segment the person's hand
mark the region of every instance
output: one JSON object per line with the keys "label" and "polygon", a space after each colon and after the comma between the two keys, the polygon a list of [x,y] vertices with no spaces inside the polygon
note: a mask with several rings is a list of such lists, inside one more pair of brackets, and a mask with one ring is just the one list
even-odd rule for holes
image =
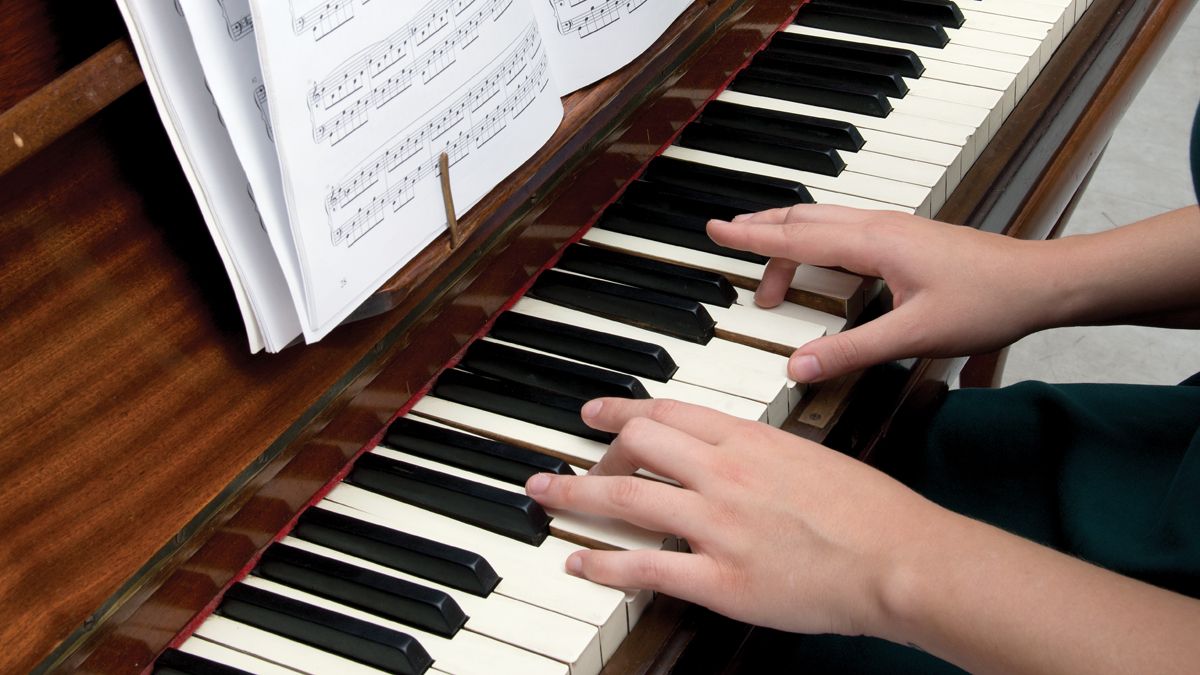
{"label": "person's hand", "polygon": [[[587,476],[534,475],[526,484],[528,494],[544,506],[595,513],[620,518],[649,529],[685,536],[693,552],[589,550],[573,554],[565,563],[569,572],[609,586],[651,589],[703,605],[738,620],[795,632],[885,635],[887,592],[933,538],[945,536],[948,519],[957,518],[885,475],[852,458],[770,427],[678,401],[604,398],[584,406],[583,419],[594,428],[619,433],[607,453]],[[640,467],[677,481],[681,487],[629,475]]]}
{"label": "person's hand", "polygon": [[1028,242],[937,222],[899,212],[867,211],[830,205],[801,205],[737,217],[734,222],[710,221],[707,231],[713,240],[724,246],[751,251],[771,258],[756,295],[756,303],[767,308],[781,303],[798,263],[844,268],[855,273],[883,278],[891,290],[895,309],[854,329],[813,341],[797,349],[788,363],[791,378],[804,382],[824,380],[888,360],[916,356],[954,356],[990,352],[1053,323],[1057,288],[1045,282],[1047,267],[1056,263],[1044,242]]}

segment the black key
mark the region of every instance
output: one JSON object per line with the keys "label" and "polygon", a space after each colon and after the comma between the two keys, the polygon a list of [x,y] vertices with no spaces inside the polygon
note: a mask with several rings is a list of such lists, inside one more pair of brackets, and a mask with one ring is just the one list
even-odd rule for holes
{"label": "black key", "polygon": [[912,18],[936,21],[944,27],[959,28],[965,23],[965,18],[958,6],[952,0],[814,0],[814,4],[843,6],[851,9],[862,8],[888,12]]}
{"label": "black key", "polygon": [[493,337],[517,344],[585,361],[605,367],[665,382],[679,369],[665,348],[654,344],[513,312],[506,312],[497,319],[490,332]]}
{"label": "black key", "polygon": [[427,671],[433,662],[426,650],[409,635],[261,589],[237,583],[227,591],[216,613],[240,622],[385,671],[415,675]]}
{"label": "black key", "polygon": [[860,8],[851,8],[810,2],[798,12],[794,23],[811,27],[937,48],[943,48],[949,41],[948,36],[940,23],[934,20],[909,18],[896,13]]}
{"label": "black key", "polygon": [[564,252],[558,266],[565,269],[617,282],[654,290],[724,307],[730,307],[736,299],[737,292],[723,275],[635,256],[625,253],[578,245],[573,245]]}
{"label": "black key", "polygon": [[700,344],[706,344],[714,337],[715,322],[702,305],[694,301],[667,294],[551,270],[543,272],[528,292],[533,297],[619,321]]}
{"label": "black key", "polygon": [[248,671],[216,662],[206,658],[172,648],[168,648],[157,658],[153,671],[154,675],[251,675]]}
{"label": "black key", "polygon": [[801,203],[814,203],[810,193],[802,184],[778,178],[722,168],[661,156],[651,161],[641,178],[649,182],[672,185],[761,203],[772,208],[782,208]]}
{"label": "black key", "polygon": [[608,207],[596,227],[725,257],[765,265],[769,258],[753,253],[725,247],[717,244],[702,230],[690,227],[685,223],[674,222],[660,214],[617,204]]}
{"label": "black key", "polygon": [[254,571],[257,575],[290,587],[448,638],[454,636],[467,620],[466,615],[452,597],[441,591],[369,570],[277,542],[266,550]]}
{"label": "black key", "polygon": [[866,143],[854,124],[781,111],[740,105],[720,100],[709,102],[699,119],[716,126],[745,129],[791,140],[799,140],[824,145],[851,152],[858,152]]}
{"label": "black key", "polygon": [[618,203],[629,205],[637,205],[670,214],[680,214],[694,217],[698,226],[703,225],[705,230],[709,219],[730,220],[739,215],[758,212],[768,207],[764,204],[721,195],[708,193],[684,187],[657,184],[642,180],[635,180],[627,185]]}
{"label": "black key", "polygon": [[360,456],[346,479],[349,483],[535,546],[540,544],[549,534],[550,518],[536,502],[524,495],[371,453]]}
{"label": "black key", "polygon": [[592,429],[583,423],[579,413],[587,399],[572,397],[518,383],[490,378],[459,370],[449,370],[440,376],[433,390],[435,395],[463,404],[523,420],[535,424],[605,443],[612,442],[613,434]]}
{"label": "black key", "polygon": [[400,418],[393,422],[384,438],[384,443],[388,446],[411,454],[469,470],[517,485],[524,485],[528,478],[537,473],[552,473],[564,475],[575,475],[572,469],[564,460],[506,443],[420,422],[410,418]]}
{"label": "black key", "polygon": [[458,368],[503,380],[513,381],[585,400],[607,396],[644,399],[651,397],[640,382],[632,376],[488,341],[477,341],[468,350]]}
{"label": "black key", "polygon": [[842,83],[834,79],[799,74],[783,77],[775,71],[769,71],[751,66],[742,71],[734,80],[729,88],[742,92],[882,118],[891,113],[892,107],[885,93],[878,89],[865,87],[851,83]]}
{"label": "black key", "polygon": [[837,59],[841,61],[875,65],[892,69],[906,77],[918,78],[924,73],[924,67],[918,55],[910,50],[895,47],[865,44],[824,37],[803,35],[779,31],[771,40],[769,50],[775,53],[785,52],[801,56],[811,56]]}
{"label": "black key", "polygon": [[752,63],[756,69],[785,77],[790,73],[803,73],[843,82],[850,82],[877,90],[890,98],[903,98],[908,92],[908,87],[903,77],[895,71],[877,66],[847,63],[828,58],[817,58],[796,59],[785,52],[777,54],[766,51],[757,54]]}
{"label": "black key", "polygon": [[[698,121],[687,126],[676,142],[680,146],[832,176],[837,176],[846,166],[835,148],[802,141],[781,139],[777,137],[748,130],[726,128]],[[731,88],[748,93],[763,93],[757,89],[758,78],[747,69],[733,81]],[[809,91],[804,87],[790,83],[777,85],[772,81],[767,83],[772,92],[782,91],[779,87],[788,87],[800,91]],[[830,89],[830,96],[814,97],[823,100],[835,100],[843,93]]]}
{"label": "black key", "polygon": [[500,581],[500,577],[485,559],[475,553],[320,508],[309,508],[300,518],[290,535],[345,553],[482,597],[487,597]]}

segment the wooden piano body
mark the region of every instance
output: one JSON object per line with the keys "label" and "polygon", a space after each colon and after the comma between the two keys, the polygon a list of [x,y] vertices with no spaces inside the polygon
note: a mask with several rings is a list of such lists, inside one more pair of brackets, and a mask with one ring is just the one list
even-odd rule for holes
{"label": "wooden piano body", "polygon": [[[116,9],[108,4],[35,1],[5,7],[0,104],[0,292],[4,328],[0,336],[0,467],[0,609],[0,672],[60,670],[127,673],[142,671],[344,465],[619,188],[801,3],[797,0],[700,0],[641,61],[567,100],[567,122],[551,144],[467,217],[468,241],[455,251],[441,238],[364,307],[364,316],[315,346],[249,356],[227,280],[130,54]],[[1116,121],[1192,3],[1181,0],[1096,0],[940,213],[941,219],[1024,237],[1050,237],[1098,158]],[[735,669],[748,629],[668,599],[659,599],[610,665],[609,672],[666,672],[682,658],[716,671]],[[892,420],[939,393],[962,360],[921,360],[899,386],[881,392],[862,385],[825,420],[794,418],[789,428],[867,457]],[[63,75],[96,51],[93,71]]]}

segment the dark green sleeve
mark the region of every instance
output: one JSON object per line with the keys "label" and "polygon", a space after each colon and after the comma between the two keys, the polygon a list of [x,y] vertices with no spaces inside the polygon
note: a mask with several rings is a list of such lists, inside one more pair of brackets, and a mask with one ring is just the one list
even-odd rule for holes
{"label": "dark green sleeve", "polygon": [[1195,597],[1200,597],[1200,389],[1198,376],[1179,386],[1023,383],[1002,389],[967,389],[951,392],[920,440],[899,451],[903,463],[891,471],[918,491],[942,505],[1119,572]]}
{"label": "dark green sleeve", "polygon": [[1192,129],[1190,153],[1191,163],[1191,172],[1198,200],[1200,200],[1200,107],[1198,107]]}

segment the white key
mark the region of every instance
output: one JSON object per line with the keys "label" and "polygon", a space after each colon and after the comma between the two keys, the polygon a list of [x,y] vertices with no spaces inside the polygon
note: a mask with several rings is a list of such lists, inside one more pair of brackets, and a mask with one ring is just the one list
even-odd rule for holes
{"label": "white key", "polygon": [[1063,5],[1047,4],[1031,0],[988,0],[971,3],[970,9],[978,12],[1051,24],[1051,38],[1056,44],[1060,44],[1067,34],[1073,24],[1073,16],[1068,16]]}
{"label": "white key", "polygon": [[931,191],[930,210],[935,213],[945,201],[947,192],[946,185],[946,171],[944,167],[907,158],[872,152],[865,148],[857,152],[844,152],[840,154],[846,162],[848,171],[909,183],[923,187]]}
{"label": "white key", "polygon": [[[753,304],[752,297],[749,306],[736,302],[729,307],[700,302],[716,324],[716,330],[723,331],[725,337],[733,341],[754,346],[754,342],[766,342],[786,349],[788,355],[796,348],[825,334],[824,324],[811,322],[801,318],[801,313],[788,310],[794,304],[786,302],[776,309],[764,309]],[[560,269],[564,273],[589,278],[596,277]]]}
{"label": "white key", "polygon": [[[714,409],[738,418],[766,422],[766,408],[765,404],[672,379],[664,382],[638,376],[630,375],[640,382],[652,398],[666,398],[678,400]],[[567,361],[588,365],[606,370],[612,370],[602,366],[529,347],[506,342],[490,337],[484,337],[486,341],[495,342],[514,348],[555,357]],[[811,319],[829,317],[830,324],[834,326],[839,319],[844,326],[845,319],[810,310],[813,315],[801,315]]]}
{"label": "white key", "polygon": [[517,675],[570,675],[566,665],[479,634],[461,630],[449,639],[418,629],[297,589],[263,578],[250,576],[243,580],[244,584],[380,626],[412,636],[424,647],[441,670],[456,675],[484,675],[502,673]]}
{"label": "white key", "polygon": [[849,34],[797,25],[790,25],[784,29],[792,33],[909,50],[917,54],[925,66],[925,71],[921,76],[947,80],[1005,91],[1016,84],[1018,98],[1025,91],[1016,78],[1026,66],[1025,60],[1015,56],[968,47],[958,47],[952,44],[942,49],[858,35]]}
{"label": "white key", "polygon": [[472,551],[482,555],[503,579],[493,592],[565,615],[598,627],[602,658],[605,662],[628,633],[629,625],[624,592],[568,575],[563,566],[569,554],[584,548],[555,537],[549,537],[537,548],[412,506],[347,484],[340,484],[318,506],[335,512]]}
{"label": "white key", "polygon": [[[699,251],[616,232],[593,228],[584,235],[584,241],[596,245],[673,262],[756,282],[761,280],[765,270],[765,265]],[[854,316],[864,303],[862,278],[839,271],[805,265],[800,265],[789,287],[795,290],[815,293],[820,296],[833,298],[851,307],[850,315]]]}
{"label": "white key", "polygon": [[233,650],[255,655],[265,661],[305,673],[344,673],[348,675],[379,675],[382,671],[275,634],[215,614],[209,616],[196,631],[195,635]]}
{"label": "white key", "polygon": [[295,675],[301,671],[284,667],[211,641],[200,638],[193,635],[181,645],[178,650],[241,670],[262,675]]}
{"label": "white key", "polygon": [[[738,305],[745,308],[753,307],[755,311],[784,315],[809,324],[816,324],[822,327],[825,334],[834,334],[843,331],[847,323],[846,318],[787,301],[775,308],[765,309],[754,304],[754,292],[741,288],[736,288]],[[807,342],[800,342],[795,346],[801,346]]]}
{"label": "white key", "polygon": [[860,131],[875,130],[902,136],[932,141],[958,148],[960,152],[961,170],[964,174],[976,157],[975,129],[960,125],[934,120],[924,119],[898,113],[894,113],[885,118],[880,118],[754,95],[726,90],[718,96],[717,100],[847,122],[855,125]]}
{"label": "white key", "polygon": [[282,539],[282,543],[381,574],[441,591],[451,596],[469,618],[463,629],[484,635],[567,664],[573,675],[594,675],[602,669],[597,628],[584,622],[495,593],[485,598],[452,588],[316,544],[289,536]]}
{"label": "white key", "polygon": [[[580,540],[589,547],[625,550],[673,550],[677,548],[674,537],[668,534],[652,532],[619,520],[578,513],[550,510],[553,520],[550,527],[557,529],[557,535],[569,539]],[[524,488],[501,480],[383,446],[379,446],[370,451],[381,456],[423,467],[516,494],[524,495]],[[584,469],[577,469],[576,474],[586,473]]]}
{"label": "white key", "polygon": [[840,332],[846,324],[845,318],[787,301],[773,308],[759,307],[754,301],[754,293],[746,289],[735,288],[737,295],[735,302],[730,308],[711,307],[710,311],[720,327],[723,322],[738,322],[745,325],[744,334],[786,347],[789,352],[827,334]]}
{"label": "white key", "polygon": [[703,345],[688,342],[525,296],[512,308],[520,313],[662,345],[671,354],[679,367],[674,379],[711,388],[767,404],[769,422],[774,425],[780,425],[790,411],[789,392],[796,384],[786,379],[786,357],[716,338]]}
{"label": "white key", "polygon": [[833,177],[710,152],[677,146],[670,146],[662,155],[670,157],[731,168],[761,175],[772,175],[801,183],[811,188],[861,197],[877,202],[909,208],[919,215],[929,217],[931,212],[931,190],[920,186],[874,177],[845,170],[839,176]]}
{"label": "white key", "polygon": [[947,195],[951,194],[961,180],[962,168],[960,148],[942,143],[864,128],[858,129],[865,142],[864,149],[879,154],[915,160],[941,167],[945,177]]}
{"label": "white key", "polygon": [[1039,45],[1036,58],[1040,68],[1044,67],[1062,40],[1062,33],[1054,31],[1054,24],[976,11],[970,8],[962,8],[964,16],[971,27],[977,30],[1016,36],[1036,41]]}
{"label": "white key", "polygon": [[447,400],[431,395],[425,395],[412,407],[412,413],[420,417],[433,420],[483,436],[539,451],[565,460],[575,464],[590,466],[598,462],[607,450],[607,444],[577,436]]}
{"label": "white key", "polygon": [[[955,105],[981,111],[984,119],[980,126],[980,132],[987,131],[983,137],[987,142],[998,132],[1004,121],[1012,110],[1014,101],[1008,101],[1002,92],[994,90],[937,80],[921,78],[913,81],[910,90],[910,100],[922,100],[918,107],[930,108],[925,101],[944,102],[954,102]],[[907,108],[915,114],[919,111],[915,108]]]}

